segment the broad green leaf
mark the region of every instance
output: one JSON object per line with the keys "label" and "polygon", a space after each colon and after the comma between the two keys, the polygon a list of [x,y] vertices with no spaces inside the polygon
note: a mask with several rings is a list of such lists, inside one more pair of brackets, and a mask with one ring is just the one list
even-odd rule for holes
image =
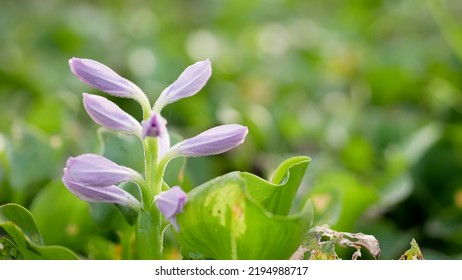
{"label": "broad green leaf", "polygon": [[[313,217],[313,209],[311,201],[307,202],[301,211],[288,215],[293,198],[303,175],[308,164],[308,158],[304,157],[290,159],[282,164],[276,172],[273,181],[282,183],[279,186],[247,173],[233,172],[210,181],[192,190],[188,195],[188,200],[183,212],[177,216],[180,228],[178,236],[183,256],[187,258],[240,259],[288,259],[297,248],[303,240],[311,225]],[[282,203],[276,203],[277,198],[281,199]]]}
{"label": "broad green leaf", "polygon": [[0,207],[0,223],[12,222],[20,228],[28,240],[38,245],[43,245],[43,241],[34,219],[31,213],[23,207],[17,204],[6,204],[1,206]]}
{"label": "broad green leaf", "polygon": [[0,227],[6,232],[21,254],[24,259],[47,259],[51,260],[70,259],[78,259],[77,255],[65,247],[57,246],[44,246],[33,217],[28,210],[21,206],[16,204],[6,204],[0,207]]}

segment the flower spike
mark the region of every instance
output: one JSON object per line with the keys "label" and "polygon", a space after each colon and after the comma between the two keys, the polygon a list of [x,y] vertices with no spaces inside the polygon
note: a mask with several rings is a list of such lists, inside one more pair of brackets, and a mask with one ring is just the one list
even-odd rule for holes
{"label": "flower spike", "polygon": [[141,138],[141,126],[139,122],[130,115],[124,111],[113,102],[101,96],[94,95],[83,93],[83,100],[84,106],[87,112],[93,120],[98,124],[108,129],[121,132],[135,135]]}
{"label": "flower spike", "polygon": [[184,70],[176,81],[169,86],[161,93],[159,97],[155,103],[153,108],[156,112],[160,112],[166,105],[174,102],[180,99],[192,96],[202,89],[210,77],[211,75],[211,65],[209,59],[197,62]]}

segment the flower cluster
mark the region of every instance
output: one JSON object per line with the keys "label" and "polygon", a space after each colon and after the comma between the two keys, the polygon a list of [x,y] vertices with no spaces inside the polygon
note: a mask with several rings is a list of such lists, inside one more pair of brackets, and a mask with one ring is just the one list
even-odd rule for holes
{"label": "flower cluster", "polygon": [[[168,104],[193,95],[201,90],[211,75],[211,66],[209,60],[200,61],[186,68],[176,80],[162,92],[152,107],[147,97],[141,89],[130,81],[122,77],[108,67],[94,60],[73,58],[69,60],[70,70],[83,82],[95,88],[114,96],[134,99],[140,104],[143,110],[143,119],[141,123],[107,98],[97,95],[83,93],[83,103],[86,111],[95,123],[110,130],[136,136],[142,141],[145,155],[145,171],[143,175],[132,169],[117,164],[102,156],[94,154],[85,154],[69,158],[64,169],[63,182],[70,191],[81,199],[88,202],[101,202],[114,203],[127,206],[137,211],[144,210],[149,211],[153,201],[164,216],[174,225],[175,229],[179,232],[179,227],[176,221],[176,214],[182,212],[187,199],[186,194],[177,186],[173,187],[167,191],[162,192],[164,170],[168,162],[172,159],[179,156],[191,157],[212,155],[225,152],[237,146],[243,142],[248,132],[246,127],[235,124],[221,125],[205,131],[194,137],[182,141],[171,146],[166,121],[161,114],[162,109]],[[117,185],[129,181],[133,182],[139,186],[142,197],[140,201]]]}

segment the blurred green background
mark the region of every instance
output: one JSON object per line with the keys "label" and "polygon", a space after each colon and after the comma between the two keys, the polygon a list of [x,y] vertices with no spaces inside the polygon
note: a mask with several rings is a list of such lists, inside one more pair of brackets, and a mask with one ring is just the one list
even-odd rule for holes
{"label": "blurred green background", "polygon": [[[29,208],[35,216],[46,243],[66,245],[89,258],[117,258],[122,240],[112,229],[127,230],[125,225],[112,215],[102,216],[72,195],[64,188],[60,180],[67,157],[89,152],[102,153],[96,126],[86,114],[81,103],[81,92],[100,93],[77,80],[69,71],[68,59],[74,56],[98,60],[139,85],[153,102],[163,89],[176,79],[183,69],[197,60],[211,58],[213,74],[205,88],[195,96],[168,106],[163,111],[174,138],[189,137],[215,125],[234,122],[247,125],[250,131],[244,145],[224,155],[173,162],[166,181],[189,189],[226,172],[235,170],[250,171],[267,178],[282,160],[294,155],[310,155],[312,159],[299,198],[310,196],[315,201],[317,224],[330,224],[335,230],[374,234],[382,247],[382,259],[397,259],[407,249],[412,238],[416,239],[427,259],[462,259],[462,21],[456,17],[462,13],[462,0],[355,0],[349,1],[327,0],[240,0],[126,1],[2,0],[0,11],[0,203],[17,202]],[[113,150],[104,152],[139,170],[142,165],[141,146],[105,134],[101,137],[112,143]],[[141,110],[133,100],[111,99],[140,120]]]}

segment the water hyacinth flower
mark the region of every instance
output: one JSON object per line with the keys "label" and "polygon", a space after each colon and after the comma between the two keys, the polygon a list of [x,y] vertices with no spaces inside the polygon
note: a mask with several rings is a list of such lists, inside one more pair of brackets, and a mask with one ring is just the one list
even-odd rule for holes
{"label": "water hyacinth flower", "polygon": [[120,97],[131,98],[142,93],[138,86],[124,78],[108,67],[103,64],[93,60],[89,59],[71,58],[69,61],[69,65],[72,72],[79,80],[95,88],[112,95]]}
{"label": "water hyacinth flower", "polygon": [[183,212],[183,209],[187,199],[186,193],[178,186],[173,186],[170,190],[163,192],[156,196],[155,201],[158,208],[165,217],[173,225],[178,233],[180,229],[176,219],[176,215]]}
{"label": "water hyacinth flower", "polygon": [[241,144],[244,140],[248,132],[248,128],[244,126],[235,124],[228,124],[215,127],[205,131],[194,137],[182,141],[173,146],[167,153],[165,156],[171,158],[179,156],[192,157],[213,155],[223,153],[232,149]]}
{"label": "water hyacinth flower", "polygon": [[191,96],[195,94],[204,87],[211,75],[211,66],[210,62],[207,58],[206,60],[197,62],[194,64],[186,68],[180,75],[176,81],[169,86],[162,92],[157,100],[154,105],[153,109],[159,113],[163,107],[180,99],[186,98]]}
{"label": "water hyacinth flower", "polygon": [[92,119],[98,124],[108,129],[130,134],[133,134],[141,138],[141,126],[139,122],[130,115],[124,111],[113,102],[105,98],[100,96],[83,93],[83,100],[84,106],[87,112]]}

